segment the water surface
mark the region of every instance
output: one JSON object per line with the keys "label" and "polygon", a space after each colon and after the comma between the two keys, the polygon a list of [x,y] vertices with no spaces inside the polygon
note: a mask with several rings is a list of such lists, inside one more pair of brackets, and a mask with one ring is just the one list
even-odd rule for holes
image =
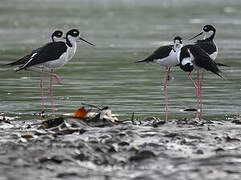
{"label": "water surface", "polygon": [[[85,0],[79,1],[72,0],[68,1],[47,1],[5,0],[0,3],[0,60],[1,65],[15,60],[50,40],[49,36],[56,29],[61,29],[65,32],[71,28],[79,28],[83,37],[97,45],[92,47],[82,42],[78,44],[78,49],[74,58],[62,68],[55,71],[62,79],[63,85],[54,84],[54,101],[57,115],[69,113],[80,107],[82,102],[93,104],[110,106],[114,112],[121,116],[129,116],[133,112],[141,116],[155,116],[164,117],[164,92],[160,85],[160,80],[162,85],[165,77],[165,69],[146,64],[135,64],[134,62],[147,56],[159,46],[170,43],[174,36],[179,35],[186,39],[199,32],[202,26],[206,24],[213,24],[217,29],[216,42],[219,48],[218,62],[227,64],[231,67],[223,69],[224,80],[210,73],[206,74],[204,82],[203,99],[204,117],[220,118],[228,114],[236,114],[240,112],[240,54],[241,44],[240,39],[241,19],[240,4],[238,0],[226,1],[193,1],[189,0],[139,1],[132,0],[112,1],[108,0],[98,1],[93,0],[89,1]],[[39,112],[41,108],[41,99],[39,87],[39,75],[35,73],[20,72],[16,73],[9,69],[0,68],[0,112],[11,115],[25,114],[30,115],[35,112]],[[168,83],[168,90],[170,118],[188,117],[194,116],[181,111],[186,108],[193,108],[195,93],[191,83],[180,69],[176,68],[172,73],[172,78]],[[48,90],[49,79],[46,75],[44,84],[47,97],[47,109],[50,114],[50,100]],[[183,43],[190,43],[188,40]]]}

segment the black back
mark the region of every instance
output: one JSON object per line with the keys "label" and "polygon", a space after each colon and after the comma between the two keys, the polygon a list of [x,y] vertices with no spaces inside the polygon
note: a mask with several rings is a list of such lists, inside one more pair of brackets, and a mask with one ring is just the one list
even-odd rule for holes
{"label": "black back", "polygon": [[63,42],[51,42],[40,48],[35,51],[36,54],[33,53],[28,62],[18,69],[18,71],[31,66],[41,64],[50,61],[57,60],[63,53],[67,51],[67,45]]}
{"label": "black back", "polygon": [[[39,51],[42,47],[41,47],[37,49],[32,51],[32,52],[21,58],[16,61],[15,61],[11,63],[6,64],[6,66],[14,66],[23,65],[27,63],[30,59],[33,54]],[[55,42],[54,38],[57,37],[57,38],[61,38],[63,34],[63,32],[59,30],[58,30],[54,31],[54,32],[51,37],[53,43],[54,42]],[[45,46],[48,44],[44,45]]]}
{"label": "black back", "polygon": [[167,57],[173,49],[173,45],[168,45],[166,46],[162,46],[153,52],[150,56],[143,60],[137,61],[140,62],[152,62],[157,59],[161,59]]}
{"label": "black back", "polygon": [[[190,57],[189,52],[188,54],[188,49],[192,54],[194,58],[193,62],[191,62],[195,65],[208,71],[210,71],[219,76],[222,77],[219,73],[221,72],[218,67],[216,63],[211,59],[207,53],[198,46],[196,45],[186,45],[181,49],[180,56],[180,62],[186,57]],[[180,63],[180,66],[183,70],[182,64],[183,63]]]}
{"label": "black back", "polygon": [[198,40],[195,44],[201,47],[206,53],[210,55],[217,51],[217,48],[214,42],[212,41],[214,40],[206,39],[204,40]]}
{"label": "black back", "polygon": [[27,63],[30,59],[33,54],[39,51],[39,49],[42,49],[40,48],[39,48],[35,50],[34,50],[29,54],[19,59],[18,60],[8,64],[5,65],[10,66],[14,66],[23,65]]}

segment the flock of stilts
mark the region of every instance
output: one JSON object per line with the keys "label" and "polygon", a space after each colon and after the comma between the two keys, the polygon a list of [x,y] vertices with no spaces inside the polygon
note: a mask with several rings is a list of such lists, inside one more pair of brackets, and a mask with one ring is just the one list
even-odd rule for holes
{"label": "flock of stilts", "polygon": [[[44,107],[43,83],[43,78],[44,74],[50,75],[50,91],[52,110],[52,116],[54,119],[54,106],[53,102],[52,81],[53,76],[59,85],[61,83],[60,79],[57,75],[53,73],[53,69],[59,68],[61,67],[73,58],[77,48],[77,41],[81,40],[89,44],[95,46],[93,44],[80,37],[80,32],[76,29],[72,29],[66,33],[66,37],[63,37],[63,32],[59,30],[55,31],[52,35],[52,42],[48,43],[41,47],[33,51],[29,54],[12,63],[6,64],[8,66],[16,66],[15,71],[23,70],[36,72],[41,73],[40,81],[40,85],[42,100],[42,108],[41,115],[43,115],[45,110]],[[44,71],[44,67],[50,69],[50,72]],[[62,41],[66,38],[66,42]]]}
{"label": "flock of stilts", "polygon": [[[205,25],[200,33],[191,39],[203,34],[204,36],[202,40],[198,40],[195,44],[190,44],[183,46],[182,39],[181,37],[174,37],[174,45],[168,45],[160,47],[144,60],[136,61],[139,62],[148,62],[157,64],[157,65],[166,67],[167,69],[166,77],[164,83],[165,94],[166,114],[165,119],[168,120],[167,83],[171,68],[179,65],[181,69],[186,72],[189,78],[192,82],[196,90],[197,106],[196,119],[200,111],[199,119],[202,119],[202,83],[205,70],[210,71],[221,77],[218,65],[225,66],[224,64],[214,62],[218,54],[218,50],[213,40],[215,36],[216,30],[212,25]],[[42,115],[44,111],[43,78],[44,74],[50,75],[50,91],[52,110],[52,115],[54,118],[54,108],[52,90],[52,78],[54,77],[59,84],[61,79],[57,75],[53,73],[53,69],[61,67],[73,58],[77,48],[77,41],[81,40],[93,46],[95,45],[80,37],[80,32],[76,29],[72,29],[66,33],[66,37],[63,37],[63,32],[59,30],[55,31],[52,35],[52,42],[48,43],[41,47],[33,51],[29,54],[14,62],[7,64],[7,66],[16,66],[15,71],[23,70],[37,72],[41,73],[40,81],[40,85],[42,100]],[[197,83],[192,79],[190,75],[193,70],[197,70]],[[50,72],[44,71],[45,68],[50,69]],[[64,43],[63,39],[67,39]],[[201,70],[201,78],[199,73]]]}
{"label": "flock of stilts", "polygon": [[[216,33],[216,29],[211,25],[205,25],[202,30],[199,34],[190,39],[191,40],[203,34],[203,39],[197,41],[193,44],[190,44],[183,46],[182,39],[181,37],[174,37],[174,45],[169,45],[160,47],[155,51],[150,56],[143,60],[137,61],[138,62],[144,62],[153,63],[167,68],[166,79],[165,77],[164,86],[165,96],[166,114],[165,119],[168,120],[168,112],[167,91],[167,83],[171,67],[180,66],[181,69],[186,72],[188,76],[195,88],[196,92],[197,101],[196,118],[202,119],[202,84],[205,70],[210,71],[215,74],[222,78],[218,66],[227,66],[220,63],[216,63],[214,60],[216,59],[218,52],[218,48],[214,42],[214,38]],[[197,83],[192,79],[190,75],[193,70],[197,70]],[[201,78],[199,74],[201,70]]]}

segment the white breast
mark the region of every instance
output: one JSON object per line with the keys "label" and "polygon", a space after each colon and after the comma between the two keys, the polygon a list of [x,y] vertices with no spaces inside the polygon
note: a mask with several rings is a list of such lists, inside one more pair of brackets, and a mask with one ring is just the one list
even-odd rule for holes
{"label": "white breast", "polygon": [[176,50],[175,52],[172,50],[169,55],[169,56],[166,57],[161,59],[156,59],[153,61],[154,63],[159,65],[161,66],[168,67],[172,67],[178,65],[179,63],[177,56],[178,56],[178,52]]}
{"label": "white breast", "polygon": [[180,52],[182,51],[178,52],[178,57],[179,63],[181,60],[181,65],[184,66],[189,63],[191,64],[189,65],[193,65],[194,56],[193,55],[190,51],[190,49],[187,49],[188,53],[189,53],[189,57],[185,57],[187,58],[180,59]]}
{"label": "white breast", "polygon": [[182,64],[184,66],[189,63],[192,65],[193,65],[192,61],[190,57],[189,57],[182,59],[181,65]]}
{"label": "white breast", "polygon": [[77,43],[73,43],[71,48],[70,46],[68,49],[68,57],[67,61],[70,61],[73,57],[75,54],[77,47]]}
{"label": "white breast", "polygon": [[209,55],[212,60],[215,60],[217,56],[218,52],[218,51],[215,52]]}
{"label": "white breast", "polygon": [[209,55],[212,60],[215,60],[217,56],[218,52],[218,48],[215,43],[214,43],[216,47],[216,52],[213,53]]}
{"label": "white breast", "polygon": [[59,68],[63,66],[67,60],[68,56],[68,53],[66,52],[62,54],[58,59],[51,61],[50,61],[43,63],[43,66],[49,68]]}

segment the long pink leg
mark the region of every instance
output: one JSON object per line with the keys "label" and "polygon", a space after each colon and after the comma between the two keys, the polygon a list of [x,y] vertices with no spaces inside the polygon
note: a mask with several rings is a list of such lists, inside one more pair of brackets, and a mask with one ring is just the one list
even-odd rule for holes
{"label": "long pink leg", "polygon": [[165,119],[167,122],[168,118],[168,104],[167,89],[167,83],[169,76],[170,70],[170,66],[167,71],[166,78],[164,82],[165,97],[165,107],[166,105]]}
{"label": "long pink leg", "polygon": [[[196,97],[198,97],[198,87],[190,75],[192,73],[190,72],[186,72],[186,73],[188,77],[191,81],[195,89]],[[194,106],[195,106],[195,105],[194,104]]]}
{"label": "long pink leg", "polygon": [[197,85],[198,89],[197,87],[196,91],[197,103],[197,107],[196,118],[198,118],[199,108],[199,90],[200,86],[199,75],[199,70],[197,70],[197,81],[198,87]]}
{"label": "long pink leg", "polygon": [[191,81],[195,89],[197,89],[198,88],[196,84],[190,75],[192,73],[190,72],[186,72],[186,73],[188,77]]}
{"label": "long pink leg", "polygon": [[54,111],[53,98],[52,84],[52,77],[53,69],[51,69],[50,78],[50,94],[51,98],[52,112],[52,118],[54,118]]}
{"label": "long pink leg", "polygon": [[37,72],[50,75],[55,78],[58,84],[61,84],[60,77],[59,79],[58,75],[51,73],[43,71],[42,71],[35,69],[25,69],[26,71]]}
{"label": "long pink leg", "polygon": [[42,71],[40,79],[40,87],[42,99],[42,112],[40,113],[44,113],[44,101],[43,88],[43,78],[44,74]]}
{"label": "long pink leg", "polygon": [[204,72],[203,70],[200,82],[199,96],[200,98],[200,120],[202,120],[202,84],[204,77]]}

